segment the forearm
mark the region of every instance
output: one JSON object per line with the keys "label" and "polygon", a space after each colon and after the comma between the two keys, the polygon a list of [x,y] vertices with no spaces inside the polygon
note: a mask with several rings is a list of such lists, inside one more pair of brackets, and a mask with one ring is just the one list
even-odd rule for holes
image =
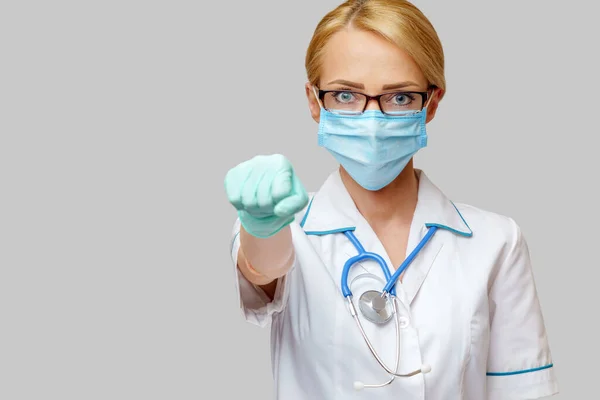
{"label": "forearm", "polygon": [[246,232],[242,226],[240,229],[240,247],[238,253],[238,261],[237,265],[244,277],[254,284],[260,286],[266,286],[283,276],[288,272],[292,265],[295,256],[293,247],[290,227],[286,226],[273,236],[264,239],[253,236]]}

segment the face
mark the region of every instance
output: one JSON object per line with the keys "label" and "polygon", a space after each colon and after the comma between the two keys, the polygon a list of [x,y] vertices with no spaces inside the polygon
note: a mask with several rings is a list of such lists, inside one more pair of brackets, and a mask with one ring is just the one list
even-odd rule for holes
{"label": "face", "polygon": [[[373,33],[350,28],[341,31],[332,36],[326,46],[322,62],[321,79],[317,89],[326,90],[350,90],[373,96],[378,94],[399,91],[415,91],[426,92],[429,84],[420,69],[408,54],[391,43]],[[308,82],[305,87],[311,115],[318,124],[320,116],[320,105],[314,94],[312,85]],[[442,95],[441,89],[430,91],[427,106],[427,122],[432,120]],[[367,105],[367,110],[379,109],[378,101],[372,100]]]}

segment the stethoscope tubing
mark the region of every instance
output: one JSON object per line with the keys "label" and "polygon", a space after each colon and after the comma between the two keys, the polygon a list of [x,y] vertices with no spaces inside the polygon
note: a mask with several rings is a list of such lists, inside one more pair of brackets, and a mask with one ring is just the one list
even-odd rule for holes
{"label": "stethoscope tubing", "polygon": [[344,231],[345,236],[349,239],[359,253],[347,260],[343,268],[341,280],[342,295],[347,298],[352,295],[351,291],[348,284],[348,278],[350,270],[356,263],[366,260],[373,260],[377,262],[382,270],[387,283],[383,288],[382,295],[389,294],[396,297],[395,285],[401,275],[408,267],[422,249],[436,232],[438,228],[437,226],[431,226],[426,234],[420,242],[403,262],[392,276],[386,262],[379,254],[366,251],[362,245],[351,230]]}
{"label": "stethoscope tubing", "polygon": [[[389,378],[386,382],[379,384],[362,384],[362,388],[380,388],[391,384],[395,380],[397,371],[398,372],[400,356],[400,326],[395,297],[392,296],[394,315],[396,330],[396,343],[395,366],[395,373],[391,373]],[[374,357],[386,372],[389,370],[374,348],[364,330],[356,312],[356,310],[352,302],[352,296],[349,297],[347,297],[350,305],[350,311],[359,328],[360,332],[368,347]]]}
{"label": "stethoscope tubing", "polygon": [[[393,295],[390,299],[392,301],[395,315],[396,335],[396,369],[394,370],[390,369],[380,357],[366,334],[358,316],[358,314],[352,300],[352,296],[348,296],[347,299],[349,306],[350,312],[357,325],[364,340],[373,356],[384,370],[393,377],[410,377],[415,375],[421,373],[421,368],[408,373],[402,374],[397,371],[399,365],[400,339],[400,332],[396,299]],[[378,387],[380,385],[373,385],[374,387]],[[393,379],[388,382],[393,382]]]}

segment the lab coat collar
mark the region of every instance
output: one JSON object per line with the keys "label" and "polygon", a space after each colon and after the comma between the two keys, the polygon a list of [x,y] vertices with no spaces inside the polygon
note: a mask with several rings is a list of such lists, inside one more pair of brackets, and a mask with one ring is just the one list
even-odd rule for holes
{"label": "lab coat collar", "polygon": [[[351,230],[355,230],[357,225],[363,218],[356,207],[354,202],[343,184],[338,168],[328,178],[311,199],[300,224],[307,235],[324,235]],[[418,199],[414,217],[427,228],[435,226],[461,236],[470,237],[473,233],[466,221],[452,202],[431,182],[423,171],[416,169],[419,178]]]}

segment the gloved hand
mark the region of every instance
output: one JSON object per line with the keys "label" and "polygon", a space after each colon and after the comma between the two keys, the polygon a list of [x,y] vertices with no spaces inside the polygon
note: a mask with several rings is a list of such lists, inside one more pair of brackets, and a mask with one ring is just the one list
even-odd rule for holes
{"label": "gloved hand", "polygon": [[292,166],[287,158],[279,154],[272,155],[258,155],[244,162],[229,170],[225,178],[225,187],[229,201],[237,210],[241,224],[248,233],[256,237],[265,238],[272,236],[293,221],[296,213],[302,210],[308,204],[308,196],[303,186],[295,174]]}

